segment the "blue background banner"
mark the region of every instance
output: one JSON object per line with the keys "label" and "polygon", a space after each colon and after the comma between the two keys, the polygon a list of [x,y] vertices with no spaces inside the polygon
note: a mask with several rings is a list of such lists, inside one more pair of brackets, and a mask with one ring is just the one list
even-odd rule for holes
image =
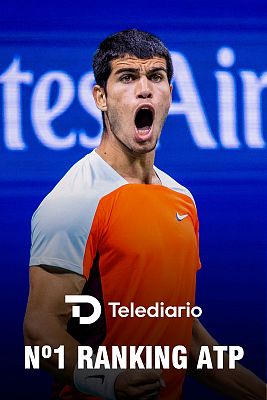
{"label": "blue background banner", "polygon": [[[200,249],[203,268],[198,274],[197,303],[203,310],[202,321],[221,344],[243,346],[245,351],[244,364],[263,378],[266,367],[266,264],[267,220],[266,206],[267,194],[267,133],[267,64],[266,60],[267,36],[264,2],[235,2],[231,9],[218,2],[216,10],[208,5],[202,8],[191,1],[178,10],[174,1],[161,8],[157,2],[153,6],[136,4],[130,18],[120,2],[100,8],[94,4],[89,11],[82,6],[42,6],[37,10],[28,4],[22,6],[18,0],[16,9],[10,3],[5,5],[0,14],[1,29],[0,34],[0,185],[2,270],[1,313],[2,322],[1,341],[3,348],[1,371],[2,389],[12,399],[23,396],[29,400],[47,398],[49,391],[49,378],[38,371],[24,371],[22,324],[28,293],[28,265],[30,242],[30,220],[33,212],[40,202],[73,163],[97,146],[101,133],[101,116],[94,106],[91,91],[94,80],[91,67],[92,56],[99,42],[109,33],[132,26],[150,31],[161,37],[171,51],[175,68],[173,102],[157,151],[156,164],[192,191],[197,204],[200,222]],[[186,386],[186,399],[221,399],[221,397],[189,380]]]}

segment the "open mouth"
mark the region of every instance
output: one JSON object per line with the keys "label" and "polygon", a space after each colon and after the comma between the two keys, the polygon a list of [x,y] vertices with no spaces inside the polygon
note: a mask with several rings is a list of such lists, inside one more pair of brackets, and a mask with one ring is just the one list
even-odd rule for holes
{"label": "open mouth", "polygon": [[152,110],[148,108],[142,108],[138,110],[135,117],[135,125],[137,129],[137,130],[146,131],[150,130],[151,127],[153,123],[154,116]]}

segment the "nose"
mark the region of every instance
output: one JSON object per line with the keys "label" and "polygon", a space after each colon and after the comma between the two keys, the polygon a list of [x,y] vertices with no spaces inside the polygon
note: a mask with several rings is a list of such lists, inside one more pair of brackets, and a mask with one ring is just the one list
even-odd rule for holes
{"label": "nose", "polygon": [[149,79],[145,76],[141,76],[138,80],[136,88],[136,97],[145,99],[146,98],[152,98],[152,92],[150,83]]}

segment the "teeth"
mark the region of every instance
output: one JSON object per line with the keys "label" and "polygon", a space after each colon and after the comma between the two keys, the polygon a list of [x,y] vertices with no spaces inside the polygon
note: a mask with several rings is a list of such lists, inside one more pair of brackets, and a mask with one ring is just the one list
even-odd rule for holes
{"label": "teeth", "polygon": [[145,127],[137,129],[138,131],[138,132],[142,133],[146,133],[150,131],[150,127]]}

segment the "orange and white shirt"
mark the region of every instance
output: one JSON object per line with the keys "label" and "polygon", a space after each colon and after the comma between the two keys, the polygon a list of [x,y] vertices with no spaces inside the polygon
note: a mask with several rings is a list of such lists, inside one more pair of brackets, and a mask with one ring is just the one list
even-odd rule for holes
{"label": "orange and white shirt", "polygon": [[[129,184],[108,164],[94,151],[73,166],[48,196],[42,202],[34,214],[32,221],[32,244],[30,265],[48,265],[65,268],[85,276],[87,280],[82,294],[91,294],[101,302],[103,311],[100,319],[90,326],[79,325],[76,318],[69,320],[68,331],[82,344],[92,346],[95,351],[101,344],[109,348],[113,345],[160,346],[173,346],[182,345],[188,348],[192,332],[192,318],[150,318],[149,316],[128,318],[113,318],[109,302],[117,302],[128,307],[132,301],[137,306],[149,307],[157,302],[164,302],[165,306],[182,306],[189,302],[193,307],[195,299],[196,272],[200,266],[198,242],[198,221],[195,203],[189,191],[163,172],[155,167],[155,171],[161,181],[162,185]],[[162,372],[167,386],[161,392],[161,399],[180,399],[185,370],[171,368]],[[88,395],[76,394],[74,389],[66,387],[57,394],[58,398],[66,399],[71,395],[73,399],[90,399]],[[85,304],[83,313],[89,315]]]}

